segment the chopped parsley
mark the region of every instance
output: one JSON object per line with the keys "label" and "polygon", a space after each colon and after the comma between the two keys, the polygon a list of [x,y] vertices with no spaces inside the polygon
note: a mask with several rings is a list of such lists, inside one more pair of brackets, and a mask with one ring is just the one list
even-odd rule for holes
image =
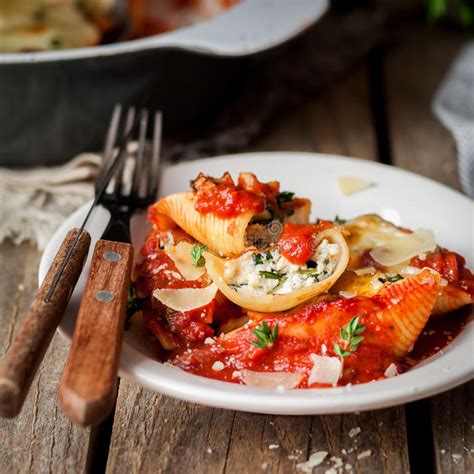
{"label": "chopped parsley", "polygon": [[313,277],[318,281],[327,277],[330,274],[326,271],[324,271],[320,273],[314,268],[309,268],[307,269],[302,269],[298,270],[298,273],[302,275],[306,275],[310,277]]}
{"label": "chopped parsley", "polygon": [[393,283],[403,279],[403,276],[399,274],[396,274],[396,275],[388,277],[381,277],[377,279],[382,283],[384,283],[388,282]]}
{"label": "chopped parsley", "polygon": [[293,199],[295,193],[286,191],[283,191],[278,195],[277,200],[278,204],[280,205],[284,203],[289,202]]}
{"label": "chopped parsley", "polygon": [[259,271],[259,275],[264,277],[268,279],[272,279],[277,280],[280,282],[285,275],[272,271]]}
{"label": "chopped parsley", "polygon": [[333,343],[335,353],[343,360],[343,358],[348,357],[352,353],[356,351],[359,345],[364,339],[364,337],[360,335],[365,331],[365,324],[359,324],[359,317],[353,317],[350,322],[340,329],[340,340],[342,341],[342,345],[336,342]]}
{"label": "chopped parsley", "polygon": [[264,263],[264,261],[273,261],[273,256],[270,250],[269,250],[265,253],[256,253],[252,255],[252,259],[255,266],[259,265]]}
{"label": "chopped parsley", "polygon": [[203,267],[205,264],[205,260],[203,254],[207,249],[206,245],[201,246],[196,241],[192,246],[191,251],[192,261],[194,266],[197,267]]}
{"label": "chopped parsley", "polygon": [[266,322],[262,321],[261,327],[258,326],[251,332],[256,336],[257,340],[250,341],[250,343],[257,347],[261,348],[265,348],[272,345],[276,340],[278,336],[278,323],[274,324],[273,331]]}

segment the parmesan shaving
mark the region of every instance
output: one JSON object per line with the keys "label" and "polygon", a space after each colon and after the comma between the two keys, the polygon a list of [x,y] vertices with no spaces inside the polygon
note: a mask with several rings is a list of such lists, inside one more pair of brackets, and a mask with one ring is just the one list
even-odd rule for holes
{"label": "parmesan shaving", "polygon": [[374,274],[378,271],[372,266],[367,266],[369,267],[364,267],[357,269],[354,270],[354,274],[355,273],[359,276],[370,274]]}
{"label": "parmesan shaving", "polygon": [[387,378],[393,377],[397,375],[398,375],[398,370],[397,366],[393,363],[387,367],[387,368],[384,373],[384,376]]}
{"label": "parmesan shaving", "polygon": [[341,290],[339,293],[340,296],[347,299],[357,296],[357,292],[353,291],[347,291]]}
{"label": "parmesan shaving", "polygon": [[257,372],[243,369],[241,372],[241,380],[247,385],[252,387],[271,388],[283,387],[285,389],[293,389],[302,381],[303,375],[297,373],[281,372]]}
{"label": "parmesan shaving", "polygon": [[362,178],[350,177],[341,177],[338,181],[339,187],[342,193],[347,196],[354,194],[374,186],[374,183],[368,180]]}
{"label": "parmesan shaving", "polygon": [[165,247],[165,252],[172,260],[183,277],[189,281],[194,281],[199,279],[206,272],[205,267],[194,267],[191,252],[192,244],[182,241],[175,246],[169,245]]}
{"label": "parmesan shaving", "polygon": [[313,363],[313,367],[309,375],[308,382],[309,386],[314,383],[333,384],[337,384],[342,372],[342,365],[340,359],[337,357],[320,356],[315,354],[310,354],[310,357]]}
{"label": "parmesan shaving", "polygon": [[402,268],[399,273],[403,276],[410,276],[415,275],[421,272],[424,269],[417,267],[410,266],[406,266]]}
{"label": "parmesan shaving", "polygon": [[153,297],[169,308],[183,312],[199,308],[207,305],[213,300],[217,292],[217,287],[214,283],[207,287],[203,288],[162,289],[158,289],[153,292]]}
{"label": "parmesan shaving", "polygon": [[434,234],[431,230],[420,229],[412,233],[408,233],[383,245],[376,247],[370,251],[371,257],[380,264],[388,267],[405,262],[421,253],[428,252],[435,250],[436,244]]}

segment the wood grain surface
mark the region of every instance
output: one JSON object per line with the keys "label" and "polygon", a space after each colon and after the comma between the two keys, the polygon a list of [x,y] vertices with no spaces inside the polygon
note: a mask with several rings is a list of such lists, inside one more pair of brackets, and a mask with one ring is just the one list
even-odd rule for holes
{"label": "wood grain surface", "polygon": [[60,386],[60,400],[63,411],[71,421],[84,425],[95,425],[107,417],[111,411],[115,402],[119,360],[124,328],[125,316],[133,257],[133,248],[131,244],[99,240],[95,246],[88,277],[78,314],[69,354]]}
{"label": "wood grain surface", "polygon": [[[57,398],[57,390],[69,346],[61,335],[56,333],[34,380],[19,416],[13,419],[0,419],[0,471],[8,473],[22,473],[26,472],[39,473],[45,472],[64,473],[85,472],[88,464],[88,455],[90,448],[90,430],[74,426],[62,415]],[[26,243],[16,247],[12,242],[6,242],[1,245],[0,258],[0,267],[7,272],[7,277],[2,279],[0,287],[0,357],[6,352],[17,331],[38,288],[37,272],[40,254],[36,249]]]}
{"label": "wood grain surface", "polygon": [[[408,23],[398,31],[398,43],[387,52],[385,60],[387,98],[389,117],[389,133],[393,159],[395,165],[421,174],[460,190],[455,144],[450,134],[440,123],[431,110],[431,101],[437,89],[448,70],[453,58],[467,39],[467,34],[447,28],[432,28]],[[419,430],[418,437],[432,437],[435,445],[423,455],[434,457],[433,468],[440,473],[459,473],[472,472],[474,464],[474,424],[473,419],[474,381],[464,386],[426,401],[418,402],[413,412],[426,411],[425,421],[422,425],[414,423],[412,428]]]}
{"label": "wood grain surface", "polygon": [[6,354],[0,362],[0,416],[9,417],[16,416],[20,410],[33,378],[43,358],[66,307],[72,292],[82,271],[83,266],[88,254],[91,239],[88,231],[82,231],[76,243],[53,292],[48,302],[45,301],[57,272],[68,254],[78,233],[78,229],[71,229],[60,246],[51,266]]}

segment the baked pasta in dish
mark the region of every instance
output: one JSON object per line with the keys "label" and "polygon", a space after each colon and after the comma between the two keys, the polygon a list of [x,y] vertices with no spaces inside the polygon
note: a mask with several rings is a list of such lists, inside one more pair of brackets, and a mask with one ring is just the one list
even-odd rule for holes
{"label": "baked pasta in dish", "polygon": [[10,53],[66,49],[93,46],[103,43],[145,37],[170,31],[202,21],[207,20],[233,6],[239,0],[126,0],[127,15],[115,13],[124,9],[114,0],[0,0],[0,52]]}
{"label": "baked pasta in dish", "polygon": [[132,322],[143,321],[159,358],[191,373],[224,381],[280,390],[362,383],[398,375],[449,343],[462,329],[471,315],[461,309],[474,302],[474,278],[461,256],[437,245],[433,232],[423,229],[413,231],[395,226],[375,215],[364,215],[348,221],[310,221],[310,201],[281,190],[278,182],[262,183],[251,173],[241,173],[235,182],[228,172],[218,179],[201,173],[191,184],[190,191],[167,196],[148,209],[152,228],[142,248],[142,259],[135,267],[129,309]]}

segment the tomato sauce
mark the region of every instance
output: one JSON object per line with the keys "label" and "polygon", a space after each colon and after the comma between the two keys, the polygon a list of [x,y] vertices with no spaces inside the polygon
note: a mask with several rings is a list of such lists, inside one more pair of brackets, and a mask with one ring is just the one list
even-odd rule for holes
{"label": "tomato sauce", "polygon": [[278,242],[279,249],[282,255],[293,264],[302,265],[306,263],[311,257],[315,250],[315,234],[323,230],[331,227],[332,223],[328,221],[321,221],[318,225],[306,225],[286,223]]}
{"label": "tomato sauce", "polygon": [[256,214],[261,213],[269,206],[275,206],[277,202],[277,198],[279,194],[279,183],[275,182],[265,183],[261,183],[252,173],[241,173],[236,185],[228,173],[225,173],[222,178],[216,179],[201,174],[192,184],[196,198],[194,206],[197,211],[202,214],[211,214],[224,219],[235,217],[247,212],[252,212]]}

